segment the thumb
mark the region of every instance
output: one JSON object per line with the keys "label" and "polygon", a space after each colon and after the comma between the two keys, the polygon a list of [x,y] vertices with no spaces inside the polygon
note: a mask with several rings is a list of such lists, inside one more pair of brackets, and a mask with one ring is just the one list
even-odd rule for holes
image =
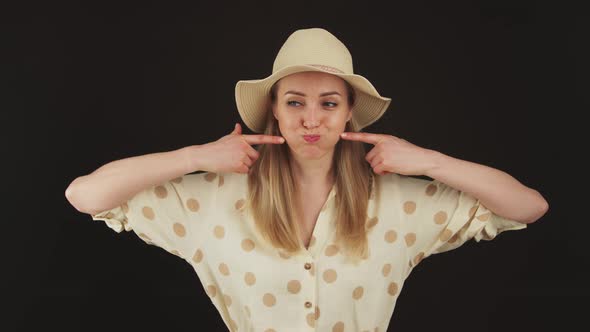
{"label": "thumb", "polygon": [[241,132],[241,127],[239,123],[236,123],[234,127],[234,129],[232,133],[230,134],[241,135],[242,131]]}

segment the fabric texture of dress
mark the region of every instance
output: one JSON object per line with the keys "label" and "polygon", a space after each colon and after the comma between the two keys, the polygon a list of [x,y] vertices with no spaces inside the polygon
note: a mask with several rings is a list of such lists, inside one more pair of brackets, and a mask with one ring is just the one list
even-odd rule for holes
{"label": "fabric texture of dress", "polygon": [[316,222],[309,247],[303,254],[289,255],[266,242],[257,231],[253,219],[246,210],[247,175],[235,173],[192,173],[151,187],[140,192],[120,206],[92,215],[93,220],[102,220],[116,232],[133,231],[146,243],[160,247],[182,258],[193,267],[204,289],[230,331],[266,332],[337,331],[386,331],[405,280],[415,266],[428,256],[457,248],[468,240],[493,240],[500,232],[526,228],[526,224],[500,217],[489,210],[475,198],[440,182],[392,173],[374,177],[380,184],[378,193],[374,190],[369,201],[367,223],[370,255],[355,265],[344,259],[340,248],[334,244],[335,223],[333,219],[336,188],[332,188]]}

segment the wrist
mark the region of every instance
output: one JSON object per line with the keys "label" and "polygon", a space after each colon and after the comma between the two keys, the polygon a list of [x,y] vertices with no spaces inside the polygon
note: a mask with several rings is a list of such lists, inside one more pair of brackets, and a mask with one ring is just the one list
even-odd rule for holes
{"label": "wrist", "polygon": [[199,158],[197,157],[200,146],[198,145],[192,145],[179,149],[178,152],[183,163],[184,164],[185,174],[192,173],[201,170],[201,166],[198,163]]}

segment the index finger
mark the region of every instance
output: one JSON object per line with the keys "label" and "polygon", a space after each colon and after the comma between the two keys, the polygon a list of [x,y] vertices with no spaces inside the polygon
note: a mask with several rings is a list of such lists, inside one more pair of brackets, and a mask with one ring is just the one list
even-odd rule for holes
{"label": "index finger", "polygon": [[247,143],[251,145],[262,144],[280,144],[284,143],[285,139],[279,136],[266,135],[262,134],[252,135],[243,134],[242,137],[245,139]]}
{"label": "index finger", "polygon": [[341,134],[341,137],[348,140],[359,141],[372,144],[375,145],[381,140],[381,135],[377,134],[358,132],[345,132]]}

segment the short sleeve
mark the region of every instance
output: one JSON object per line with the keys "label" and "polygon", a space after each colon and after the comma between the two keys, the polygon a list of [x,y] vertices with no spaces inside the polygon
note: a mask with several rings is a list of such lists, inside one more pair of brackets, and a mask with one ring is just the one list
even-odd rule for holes
{"label": "short sleeve", "polygon": [[402,180],[403,200],[402,204],[407,226],[407,233],[414,244],[411,248],[411,264],[415,265],[422,259],[430,255],[455,249],[471,239],[477,241],[494,239],[500,233],[510,230],[518,230],[526,228],[526,224],[499,216],[491,211],[472,195],[449,186],[437,180],[428,180],[410,177],[404,177]]}
{"label": "short sleeve", "polygon": [[187,259],[195,246],[195,240],[209,215],[216,198],[218,186],[223,183],[223,176],[218,176],[214,173],[196,173],[182,176],[160,184],[154,185],[138,193],[126,202],[114,208],[91,215],[92,219],[104,221],[109,228],[119,233],[123,231],[134,231],[138,237],[148,244],[160,247],[175,255]]}

